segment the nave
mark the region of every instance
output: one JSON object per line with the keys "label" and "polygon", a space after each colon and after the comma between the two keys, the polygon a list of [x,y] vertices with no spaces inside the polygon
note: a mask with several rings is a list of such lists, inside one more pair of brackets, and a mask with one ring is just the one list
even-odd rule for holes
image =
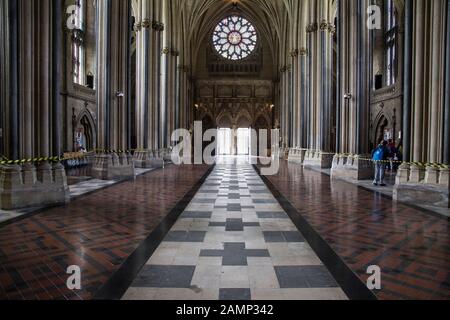
{"label": "nave", "polygon": [[[65,207],[50,208],[3,224],[0,230],[0,298],[5,299],[116,299],[163,300],[222,299],[253,300],[353,299],[448,299],[450,295],[448,250],[450,242],[447,231],[449,226],[448,220],[408,205],[396,203],[378,193],[341,181],[334,181],[322,173],[281,162],[280,172],[276,176],[260,177],[256,169],[247,164],[245,157],[222,157],[216,167],[171,165],[141,175],[134,181],[127,181],[81,196]],[[383,270],[381,290],[369,291],[366,286],[367,267],[376,264]],[[66,285],[68,265],[79,265],[82,271],[81,290],[69,290]]]}

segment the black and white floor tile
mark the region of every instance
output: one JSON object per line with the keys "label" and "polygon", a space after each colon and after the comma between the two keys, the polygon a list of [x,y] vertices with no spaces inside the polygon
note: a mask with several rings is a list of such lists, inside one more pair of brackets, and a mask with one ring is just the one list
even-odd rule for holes
{"label": "black and white floor tile", "polygon": [[124,296],[124,300],[327,300],[345,300],[347,297],[276,200],[253,168],[244,158],[227,158],[216,167],[169,233],[142,270]]}

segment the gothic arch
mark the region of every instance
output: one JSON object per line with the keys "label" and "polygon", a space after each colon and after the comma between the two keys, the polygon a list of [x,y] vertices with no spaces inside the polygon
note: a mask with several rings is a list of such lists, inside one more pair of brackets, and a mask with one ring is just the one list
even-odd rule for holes
{"label": "gothic arch", "polygon": [[247,128],[251,127],[253,123],[252,118],[248,111],[244,109],[245,110],[241,110],[236,117],[237,121],[236,122],[237,127],[242,128]]}
{"label": "gothic arch", "polygon": [[234,124],[232,119],[230,115],[225,113],[218,117],[217,122],[218,127],[223,128],[232,128]]}
{"label": "gothic arch", "polygon": [[209,115],[205,115],[202,119],[202,124],[204,133],[207,130],[211,129],[215,129],[216,127],[213,119]]}
{"label": "gothic arch", "polygon": [[88,109],[84,109],[78,116],[76,120],[76,127],[74,128],[74,132],[79,128],[83,128],[86,139],[86,146],[88,151],[92,151],[96,148],[97,134],[96,126],[95,121],[91,113]]}
{"label": "gothic arch", "polygon": [[269,115],[269,114],[261,112],[256,115],[256,119],[254,122],[254,127],[258,129],[264,129],[262,128],[270,129],[271,125],[270,126],[271,121]]}
{"label": "gothic arch", "polygon": [[376,122],[375,120],[376,125],[374,129],[373,136],[373,141],[375,147],[384,137],[384,130],[388,127],[389,123],[389,121],[387,117],[381,112],[378,116]]}

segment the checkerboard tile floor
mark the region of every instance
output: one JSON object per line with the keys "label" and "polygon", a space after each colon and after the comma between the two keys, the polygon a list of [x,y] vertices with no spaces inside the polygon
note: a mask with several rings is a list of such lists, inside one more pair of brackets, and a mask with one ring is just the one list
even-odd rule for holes
{"label": "checkerboard tile floor", "polygon": [[252,167],[242,158],[228,158],[218,165],[201,188],[164,240],[144,267],[124,296],[124,300],[312,300],[344,300],[348,298],[324,266]]}

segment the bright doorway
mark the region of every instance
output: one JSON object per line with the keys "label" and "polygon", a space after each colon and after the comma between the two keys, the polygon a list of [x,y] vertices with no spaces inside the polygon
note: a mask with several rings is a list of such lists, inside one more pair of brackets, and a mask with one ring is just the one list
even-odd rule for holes
{"label": "bright doorway", "polygon": [[218,141],[217,150],[219,155],[232,155],[232,130],[229,128],[219,128],[218,131]]}
{"label": "bright doorway", "polygon": [[237,154],[240,155],[249,155],[250,153],[250,136],[251,138],[250,129],[248,128],[239,128],[237,131]]}
{"label": "bright doorway", "polygon": [[229,128],[218,128],[218,143],[217,147],[218,151],[218,155],[250,155],[251,131],[249,128],[240,128],[236,130],[233,130]]}

